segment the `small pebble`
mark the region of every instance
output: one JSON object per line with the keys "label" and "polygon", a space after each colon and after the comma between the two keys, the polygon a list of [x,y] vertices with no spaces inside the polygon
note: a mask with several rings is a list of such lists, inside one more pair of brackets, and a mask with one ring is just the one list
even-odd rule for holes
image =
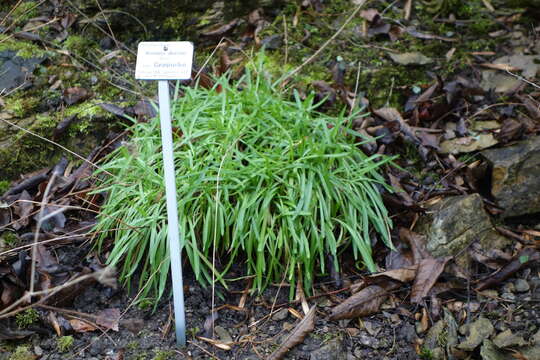
{"label": "small pebble", "polygon": [[515,282],[515,290],[518,292],[525,292],[529,291],[530,287],[529,283],[526,280],[522,279],[517,279]]}
{"label": "small pebble", "polygon": [[277,321],[281,321],[286,319],[288,315],[288,310],[287,308],[283,308],[279,310],[272,315],[272,320]]}
{"label": "small pebble", "polygon": [[506,300],[515,300],[516,296],[512,293],[506,292],[502,294],[501,297]]}

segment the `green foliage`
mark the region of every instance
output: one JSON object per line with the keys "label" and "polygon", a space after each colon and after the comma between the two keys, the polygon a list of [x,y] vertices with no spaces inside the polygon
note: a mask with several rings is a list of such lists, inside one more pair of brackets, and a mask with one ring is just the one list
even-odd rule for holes
{"label": "green foliage", "polygon": [[58,351],[62,353],[66,352],[73,347],[74,340],[73,336],[62,336],[57,339],[57,347]]}
{"label": "green foliage", "polygon": [[5,180],[1,180],[0,183],[0,195],[4,194],[9,188],[10,186],[10,181]]}
{"label": "green foliage", "polygon": [[159,352],[158,350],[153,358],[153,360],[166,360],[171,358],[174,356],[174,352],[172,351],[166,351],[160,350]]}
{"label": "green foliage", "polygon": [[9,358],[9,360],[33,360],[36,358],[30,350],[28,346],[18,346],[15,351]]}
{"label": "green foliage", "polygon": [[[338,250],[349,246],[355,258],[361,258],[369,270],[374,271],[376,267],[372,258],[370,237],[372,229],[391,247],[389,231],[391,224],[379,192],[381,188],[390,190],[376,169],[391,159],[376,155],[367,157],[356,145],[362,136],[348,127],[359,113],[332,117],[314,112],[313,94],[302,100],[295,92],[293,100],[287,100],[284,93],[265,76],[261,64],[232,85],[226,77],[219,78],[213,89],[187,88],[184,96],[174,103],[175,153],[180,238],[196,278],[204,284],[212,281],[214,246],[221,259],[219,269],[215,269],[215,280],[225,284],[224,277],[231,265],[243,261],[248,275],[254,275],[254,287],[261,290],[271,281],[280,281],[284,276],[294,284],[296,273],[302,274],[304,287],[310,290],[316,263],[324,273],[325,254],[330,254],[336,267]],[[137,269],[142,269],[141,285],[149,283],[140,298],[152,291],[160,299],[167,285],[167,278],[170,261],[168,254],[166,212],[159,121],[155,119],[151,122],[134,124],[131,129],[132,137],[128,146],[120,147],[101,168],[116,176],[106,178],[101,191],[108,191],[107,199],[101,210],[96,230],[101,234],[98,242],[100,249],[111,235],[114,242],[108,262],[115,265],[124,260],[120,278],[127,283]]]}
{"label": "green foliage", "polygon": [[18,327],[22,329],[25,328],[34,323],[39,319],[39,315],[37,311],[33,308],[29,308],[23,312],[16,314],[15,321]]}
{"label": "green foliage", "polygon": [[46,52],[38,46],[26,41],[16,40],[9,36],[10,35],[0,34],[0,51],[17,51],[16,55],[20,57],[25,59],[30,58],[37,58],[45,56]]}
{"label": "green foliage", "polygon": [[38,16],[38,4],[34,1],[26,1],[21,3],[12,11],[11,17],[19,24],[23,23],[32,18]]}
{"label": "green foliage", "polygon": [[420,353],[418,354],[420,359],[426,360],[430,360],[434,358],[432,350],[424,346],[420,348]]}
{"label": "green foliage", "polygon": [[97,45],[91,40],[89,38],[78,35],[70,35],[63,43],[65,49],[69,50],[72,53],[83,57],[87,57],[93,50]]}
{"label": "green foliage", "polygon": [[[13,232],[9,231],[4,231],[6,232],[0,233],[0,247],[5,246],[9,247],[7,248],[12,248],[19,244],[19,239],[17,235]],[[0,194],[2,194],[2,191],[0,191]]]}

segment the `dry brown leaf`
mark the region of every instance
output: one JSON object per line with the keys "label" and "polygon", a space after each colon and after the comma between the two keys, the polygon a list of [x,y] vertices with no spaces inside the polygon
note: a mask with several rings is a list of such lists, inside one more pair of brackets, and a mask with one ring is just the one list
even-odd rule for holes
{"label": "dry brown leaf", "polygon": [[420,322],[420,333],[422,333],[426,331],[429,327],[429,319],[427,311],[424,307],[422,310],[422,314]]}
{"label": "dry brown leaf", "polygon": [[209,30],[201,33],[204,36],[221,36],[233,29],[238,24],[239,20],[240,19],[234,19],[228,23]]}
{"label": "dry brown leaf", "polygon": [[333,308],[330,316],[330,320],[335,320],[348,319],[370,315],[377,312],[382,304],[388,296],[388,291],[398,288],[401,285],[397,282],[389,281],[387,283],[383,284],[369,286],[352,295],[342,303]]}
{"label": "dry brown leaf", "polygon": [[520,99],[527,109],[529,113],[529,114],[533,120],[540,120],[540,103],[531,97],[520,95],[516,96]]}
{"label": "dry brown leaf", "polygon": [[97,330],[97,328],[89,323],[88,322],[77,319],[70,319],[69,322],[74,331],[82,333],[87,332],[89,332]]}
{"label": "dry brown leaf", "polygon": [[119,331],[119,321],[121,314],[119,309],[110,308],[112,309],[106,309],[99,312],[96,318],[96,324],[108,329],[115,331]]}
{"label": "dry brown leaf", "polygon": [[421,235],[410,230],[406,228],[399,228],[399,235],[400,239],[406,241],[409,245],[412,251],[414,264],[419,264],[421,260],[427,258],[431,257],[425,248],[425,238]]}
{"label": "dry brown leaf", "polygon": [[72,105],[80,102],[87,99],[91,96],[91,92],[84,88],[80,87],[72,87],[67,89],[63,91],[64,99],[64,100],[67,105]]}
{"label": "dry brown leaf", "polygon": [[516,72],[514,71],[519,71],[522,69],[515,67],[514,67],[508,64],[490,63],[481,63],[480,66],[491,69],[496,70],[509,71]]}
{"label": "dry brown leaf", "polygon": [[415,204],[414,200],[412,198],[403,188],[400,183],[399,179],[390,173],[386,174],[388,175],[390,182],[392,186],[395,190],[397,195],[403,200],[403,204],[406,206],[411,206]]}
{"label": "dry brown leaf", "polygon": [[395,269],[376,274],[371,276],[370,279],[382,277],[385,277],[402,282],[409,282],[415,279],[417,273],[418,265],[413,265],[406,268]]}
{"label": "dry brown leaf", "polygon": [[229,345],[218,340],[213,339],[205,337],[199,336],[196,337],[201,340],[209,343],[220,349],[225,350],[227,351],[232,349],[233,348]]}
{"label": "dry brown leaf", "polygon": [[289,334],[283,341],[281,345],[268,357],[268,360],[278,360],[283,358],[287,352],[295,346],[303,342],[306,336],[313,330],[315,326],[316,310],[316,306],[312,306],[311,308],[304,318]]}
{"label": "dry brown leaf", "polygon": [[405,20],[409,20],[411,14],[412,4],[412,0],[407,0],[404,7],[404,18]]}
{"label": "dry brown leaf", "polygon": [[432,258],[424,259],[419,263],[416,278],[413,284],[411,294],[411,303],[419,303],[427,296],[429,291],[433,286],[444,269],[445,265],[452,257],[445,257],[443,258]]}
{"label": "dry brown leaf", "polygon": [[515,256],[513,260],[503,267],[493,273],[486,278],[477,285],[476,290],[481,291],[499,283],[505,280],[518,271],[525,267],[529,266],[534,263],[540,260],[540,252],[533,248],[527,248],[523,249]]}
{"label": "dry brown leaf", "polygon": [[360,16],[370,22],[372,22],[378,15],[379,17],[379,12],[375,9],[371,8],[369,9],[363,10],[360,12]]}

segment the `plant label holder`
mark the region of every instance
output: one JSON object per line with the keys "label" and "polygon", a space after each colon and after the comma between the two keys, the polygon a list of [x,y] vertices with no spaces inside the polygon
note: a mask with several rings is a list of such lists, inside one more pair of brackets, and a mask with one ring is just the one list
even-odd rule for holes
{"label": "plant label holder", "polygon": [[186,346],[185,311],[180,243],[176,191],[172,130],[170,108],[170,98],[168,80],[190,80],[194,49],[193,43],[184,41],[176,41],[174,42],[140,42],[138,47],[135,78],[141,80],[158,80],[158,87],[159,109],[162,141],[162,145],[168,224],[168,238],[172,276],[176,336],[177,346]]}

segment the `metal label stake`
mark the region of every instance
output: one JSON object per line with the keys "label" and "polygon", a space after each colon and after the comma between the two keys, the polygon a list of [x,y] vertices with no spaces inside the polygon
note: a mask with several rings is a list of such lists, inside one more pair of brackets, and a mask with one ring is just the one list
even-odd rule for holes
{"label": "metal label stake", "polygon": [[193,55],[193,44],[189,42],[140,42],[138,48],[136,71],[135,79],[152,80],[158,80],[158,89],[160,124],[161,128],[162,144],[168,225],[168,238],[172,276],[176,335],[177,345],[182,347],[186,345],[185,307],[184,300],[182,268],[177,206],[173,145],[172,128],[170,110],[170,96],[168,84],[168,80],[190,79]]}

